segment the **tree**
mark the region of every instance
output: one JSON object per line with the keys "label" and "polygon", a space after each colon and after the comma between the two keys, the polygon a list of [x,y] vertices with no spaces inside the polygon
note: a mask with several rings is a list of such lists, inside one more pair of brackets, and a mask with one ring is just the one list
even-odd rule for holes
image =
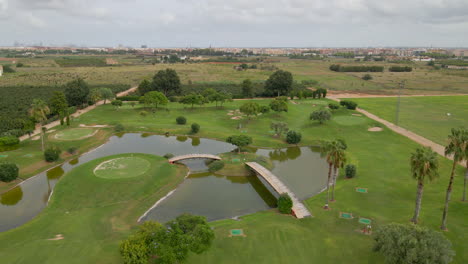
{"label": "tree", "polygon": [[176,71],[168,68],[168,69],[159,71],[154,75],[152,85],[152,90],[154,90],[162,92],[165,96],[174,95],[179,95],[181,92],[181,84],[180,79]]}
{"label": "tree", "polygon": [[385,257],[386,263],[393,264],[415,264],[430,263],[447,264],[451,262],[454,255],[450,241],[439,232],[434,231],[427,228],[415,225],[406,225],[394,223],[382,226],[375,232],[374,239],[375,242],[373,250],[381,253]]}
{"label": "tree", "polygon": [[180,125],[185,125],[187,121],[186,117],[182,116],[178,116],[176,119],[176,123]]}
{"label": "tree", "polygon": [[287,123],[283,122],[272,122],[270,126],[275,132],[275,134],[277,137],[281,137],[282,134],[288,132],[289,129]]}
{"label": "tree", "polygon": [[244,114],[246,114],[249,120],[252,115],[255,116],[260,112],[260,106],[258,103],[252,102],[249,102],[242,104],[239,110]]}
{"label": "tree", "polygon": [[273,111],[280,112],[286,112],[288,111],[287,98],[286,100],[282,98],[278,97],[270,102],[270,107]]}
{"label": "tree", "polygon": [[102,96],[99,90],[97,89],[94,89],[90,90],[90,92],[88,96],[88,100],[90,103],[91,101],[93,105],[94,104],[101,100],[102,98]]}
{"label": "tree", "polygon": [[278,70],[269,77],[265,84],[265,90],[271,94],[273,95],[275,94],[278,96],[283,95],[287,95],[292,90],[293,78],[292,74],[288,71]]}
{"label": "tree", "polygon": [[431,181],[439,176],[438,171],[438,164],[437,153],[433,152],[430,147],[423,147],[416,149],[416,152],[412,153],[410,160],[412,178],[418,181],[417,190],[416,204],[415,208],[414,215],[411,221],[416,224],[418,223],[419,213],[420,212],[424,183],[426,179]]}
{"label": "tree", "polygon": [[153,106],[155,110],[160,105],[167,105],[168,101],[167,97],[163,94],[161,92],[155,91],[150,91],[144,95],[143,100],[144,104],[148,105],[149,106]]}
{"label": "tree", "polygon": [[153,88],[151,82],[145,79],[139,84],[138,88],[138,93],[143,96],[143,94],[144,96],[147,92],[152,91]]}
{"label": "tree", "polygon": [[50,111],[52,114],[56,114],[60,116],[61,120],[65,112],[68,108],[68,104],[64,93],[60,91],[54,91],[52,96],[49,101]]}
{"label": "tree", "polygon": [[301,140],[302,136],[301,133],[291,130],[287,132],[286,137],[286,142],[290,144],[298,144]]}
{"label": "tree", "polygon": [[[330,199],[329,191],[330,183],[332,176],[332,169],[335,168],[335,173],[337,168],[342,167],[346,161],[346,157],[344,151],[347,147],[343,140],[334,140],[332,141],[326,141],[321,144],[322,151],[322,155],[325,155],[326,161],[329,165],[327,181],[327,198],[326,203],[324,208],[328,210],[328,206]],[[333,191],[334,189],[334,183],[333,185]],[[333,197],[332,201],[335,198]]]}
{"label": "tree", "polygon": [[123,102],[120,100],[114,100],[110,103],[117,108],[117,109],[123,105]]}
{"label": "tree", "polygon": [[77,79],[67,83],[65,86],[65,92],[64,92],[69,105],[72,106],[79,106],[86,103],[87,101],[88,96],[90,92],[88,85],[83,79],[79,78]]}
{"label": "tree", "polygon": [[50,109],[44,100],[40,99],[33,99],[33,101],[29,110],[29,114],[36,122],[41,123],[47,119],[47,115],[50,114]]}
{"label": "tree", "polygon": [[291,197],[286,193],[282,193],[278,199],[278,208],[281,214],[291,214],[292,210],[293,203]]}
{"label": "tree", "polygon": [[445,156],[453,156],[453,163],[449,183],[446,194],[445,204],[443,214],[441,228],[443,230],[447,230],[448,203],[449,203],[452,190],[452,187],[455,173],[456,165],[463,160],[464,156],[465,157],[468,146],[468,133],[466,129],[462,128],[452,128],[451,133],[448,137],[448,144],[445,149]]}
{"label": "tree", "polygon": [[254,96],[253,89],[253,84],[251,80],[249,79],[245,79],[242,83],[242,96],[245,98],[252,98]]}
{"label": "tree", "polygon": [[366,74],[361,78],[364,80],[372,80],[373,78],[370,74]]}
{"label": "tree", "polygon": [[187,95],[182,98],[181,98],[179,102],[183,104],[191,105],[192,110],[195,104],[201,105],[204,104],[204,98],[202,95],[193,93],[188,95]]}
{"label": "tree", "polygon": [[463,192],[462,201],[466,201],[466,193],[468,177],[468,147],[466,147],[465,152],[464,158],[466,162],[465,168],[466,166],[464,181],[464,187]]}
{"label": "tree", "polygon": [[347,159],[345,151],[347,148],[347,146],[344,140],[338,139],[332,144],[336,145],[336,149],[331,153],[331,159],[333,167],[332,191],[331,196],[331,201],[335,201],[335,189],[338,172],[339,168],[343,168],[345,163],[346,163]]}
{"label": "tree", "polygon": [[238,153],[240,153],[242,147],[246,146],[252,143],[253,142],[251,137],[244,135],[231,135],[233,136],[229,136],[226,140],[226,142],[230,143],[238,147]]}
{"label": "tree", "polygon": [[44,151],[44,157],[47,162],[53,162],[58,160],[60,155],[61,151],[58,147],[50,147]]}
{"label": "tree", "polygon": [[109,100],[113,99],[115,96],[111,89],[107,88],[100,88],[99,91],[100,94],[102,99],[104,99],[104,104],[106,104],[106,101]]}
{"label": "tree", "polygon": [[200,125],[197,123],[193,123],[191,126],[191,133],[194,134],[198,133],[200,129]]}
{"label": "tree", "polygon": [[326,109],[320,109],[315,111],[310,114],[310,119],[313,120],[319,121],[320,124],[322,124],[326,121],[330,120],[332,115],[330,111]]}
{"label": "tree", "polygon": [[7,162],[3,163],[0,163],[0,181],[6,182],[10,182],[14,180],[18,177],[19,173],[19,169],[16,164]]}

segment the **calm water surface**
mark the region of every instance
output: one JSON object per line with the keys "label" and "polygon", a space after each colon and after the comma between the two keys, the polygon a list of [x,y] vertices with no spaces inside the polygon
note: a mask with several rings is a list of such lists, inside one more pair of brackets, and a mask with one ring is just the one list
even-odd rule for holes
{"label": "calm water surface", "polygon": [[[60,166],[29,179],[0,197],[0,231],[11,229],[26,223],[39,213],[46,205],[50,195],[59,178],[64,174],[79,165],[98,158],[123,153],[145,153],[159,155],[170,153],[177,155],[197,153],[217,154],[233,150],[235,147],[227,143],[213,140],[187,137],[168,137],[157,135],[128,133],[121,136],[114,136],[106,143],[96,149]],[[147,214],[146,219],[152,219],[160,221],[167,221],[182,213],[187,212],[206,216],[210,220],[226,218],[247,214],[274,207],[276,203],[275,193],[259,179],[255,176],[245,177],[226,177],[206,172],[206,167],[203,160],[192,160],[183,162],[191,169],[192,174],[178,187],[176,191]],[[273,160],[275,167],[272,171],[280,178],[302,199],[312,196],[321,190],[325,185],[327,168],[325,163],[317,151],[309,147],[268,150],[261,149],[256,150],[257,154],[267,156]]]}

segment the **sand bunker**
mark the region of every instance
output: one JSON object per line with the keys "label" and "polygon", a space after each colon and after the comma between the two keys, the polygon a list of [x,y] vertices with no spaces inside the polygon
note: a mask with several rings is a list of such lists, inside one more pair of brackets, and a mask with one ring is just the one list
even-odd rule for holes
{"label": "sand bunker", "polygon": [[240,116],[233,116],[235,117],[231,117],[231,119],[238,120],[243,118]]}
{"label": "sand bunker", "polygon": [[93,128],[97,128],[110,127],[107,125],[89,125],[81,124],[78,126],[82,127]]}
{"label": "sand bunker", "polygon": [[56,240],[60,240],[64,239],[63,235],[61,234],[57,234],[54,238],[46,239],[48,240],[55,241]]}
{"label": "sand bunker", "polygon": [[384,130],[380,127],[371,127],[373,128],[369,128],[368,131],[373,132],[378,132]]}

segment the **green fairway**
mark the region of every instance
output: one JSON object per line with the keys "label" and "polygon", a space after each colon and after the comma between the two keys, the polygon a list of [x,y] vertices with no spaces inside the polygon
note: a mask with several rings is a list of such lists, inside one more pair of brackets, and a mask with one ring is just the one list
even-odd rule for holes
{"label": "green fairway", "polygon": [[[399,123],[398,125],[440,144],[444,145],[451,128],[464,126],[468,128],[468,96],[429,96],[427,97],[401,97],[399,116]],[[396,123],[396,117],[397,97],[389,97],[387,98],[355,98],[349,99],[358,103],[359,107],[372,113],[392,123]]]}
{"label": "green fairway", "polygon": [[99,164],[94,170],[94,174],[100,178],[111,179],[125,178],[136,177],[141,175],[147,171],[150,167],[150,161],[143,158],[130,156],[132,157],[125,157],[117,158],[105,161]]}
{"label": "green fairway", "polygon": [[[48,207],[38,216],[28,223],[16,229],[0,234],[0,243],[2,247],[0,254],[1,263],[121,263],[118,251],[119,241],[125,238],[130,232],[131,228],[137,224],[136,220],[141,215],[159,199],[165,195],[182,181],[186,173],[185,168],[169,164],[164,158],[146,154],[121,154],[91,161],[75,168],[64,176],[57,185]],[[111,181],[94,176],[93,171],[96,166],[102,162],[114,158],[133,157],[152,161],[150,169],[136,180],[132,179],[117,179]],[[64,238],[59,240],[50,240],[60,234]]]}
{"label": "green fairway", "polygon": [[70,129],[66,129],[58,132],[54,134],[54,139],[61,140],[78,140],[93,136],[97,131],[96,129],[88,128],[72,128]]}
{"label": "green fairway", "polygon": [[[238,220],[222,220],[211,223],[217,236],[210,250],[200,255],[191,255],[186,263],[383,263],[383,257],[372,251],[373,237],[362,234],[359,218],[372,219],[373,229],[392,222],[408,223],[413,213],[416,190],[416,183],[411,177],[409,155],[420,145],[384,127],[380,133],[367,131],[377,123],[365,117],[352,116],[356,111],[341,109],[333,112],[333,119],[323,124],[309,120],[309,113],[320,108],[319,104],[327,104],[329,100],[296,100],[298,104],[289,103],[289,112],[279,114],[272,112],[247,120],[234,120],[227,114],[247,101],[236,101],[225,104],[224,108],[207,105],[192,109],[176,103],[172,103],[144,117],[138,114],[143,109],[140,105],[133,107],[127,104],[117,110],[112,105],[104,105],[79,117],[82,124],[114,124],[119,121],[127,131],[138,131],[187,135],[193,122],[200,124],[201,128],[197,136],[225,140],[228,135],[240,134],[239,123],[253,139],[253,145],[265,147],[288,147],[283,138],[272,137],[270,125],[272,121],[282,121],[288,123],[289,128],[302,133],[301,145],[315,145],[321,140],[344,139],[348,146],[348,162],[357,166],[357,174],[355,178],[344,180],[344,169],[340,173],[336,188],[336,201],[330,204],[331,210],[324,210],[325,192],[305,200],[305,204],[314,217],[299,220],[292,217],[278,214],[275,209],[242,217]],[[129,229],[136,224],[136,219],[161,196],[174,188],[183,177],[183,172],[176,173],[176,167],[161,158],[144,155],[154,161],[149,171],[136,178],[108,180],[94,176],[93,169],[104,161],[121,157],[117,156],[95,160],[80,166],[64,176],[57,185],[50,204],[38,217],[22,227],[0,234],[0,259],[10,263],[120,263],[117,246],[119,240],[129,234]],[[442,233],[452,242],[456,255],[453,263],[466,263],[468,259],[468,247],[466,241],[468,235],[467,204],[460,201],[462,191],[464,170],[460,165],[456,172],[448,219],[449,231]],[[440,178],[425,186],[419,224],[438,231],[452,162],[440,156]],[[247,237],[229,237],[231,229],[242,229]],[[175,118],[182,115],[187,118],[187,125],[176,125]],[[352,213],[354,219],[345,219],[338,217],[340,212]],[[364,187],[372,191],[365,194],[356,192],[356,187]],[[64,240],[47,241],[58,234],[63,234]],[[255,100],[261,105],[267,105],[271,100]],[[70,143],[57,141],[58,145]]]}

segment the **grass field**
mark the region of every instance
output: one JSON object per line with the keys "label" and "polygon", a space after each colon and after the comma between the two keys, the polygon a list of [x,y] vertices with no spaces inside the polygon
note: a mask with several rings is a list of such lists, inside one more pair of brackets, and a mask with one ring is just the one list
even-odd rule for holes
{"label": "grass field", "polygon": [[[468,96],[445,96],[435,97],[401,97],[399,116],[399,125],[407,129],[425,137],[437,143],[444,145],[446,144],[447,135],[450,134],[450,129],[456,127],[468,127]],[[350,99],[359,103],[359,107],[368,111],[394,124],[396,119],[397,97],[389,97],[387,98],[356,98]]]}
{"label": "grass field", "polygon": [[132,157],[125,157],[117,158],[105,161],[99,164],[93,171],[96,176],[101,178],[108,179],[117,179],[135,177],[139,176],[147,172],[150,167],[150,161],[139,157]]}
{"label": "grass field", "polygon": [[[211,249],[202,255],[192,255],[186,263],[383,263],[382,256],[372,252],[372,238],[357,231],[364,226],[358,222],[358,217],[371,218],[374,229],[383,224],[394,222],[409,223],[414,207],[416,184],[410,177],[409,156],[419,145],[385,128],[380,132],[368,132],[368,128],[377,123],[363,116],[353,116],[354,111],[339,110],[334,113],[334,119],[322,125],[309,120],[309,113],[328,100],[297,100],[298,104],[289,104],[289,112],[280,114],[271,113],[254,118],[250,121],[232,119],[227,113],[246,101],[237,101],[226,104],[225,108],[217,109],[211,105],[192,109],[171,103],[166,110],[162,109],[145,117],[139,115],[140,108],[126,105],[116,111],[113,106],[105,105],[83,115],[73,126],[80,124],[103,124],[122,123],[128,131],[151,131],[160,133],[185,134],[189,133],[191,123],[196,122],[202,126],[198,136],[224,140],[226,136],[241,133],[237,128],[239,122],[243,122],[243,130],[254,139],[253,145],[268,147],[281,147],[286,145],[282,139],[275,138],[269,133],[271,120],[288,122],[290,129],[302,132],[304,145],[316,144],[318,140],[342,138],[348,143],[348,161],[357,165],[357,178],[344,181],[341,175],[337,185],[337,201],[331,204],[332,211],[322,210],[325,199],[324,193],[304,201],[315,217],[301,220],[277,214],[275,210],[244,216],[241,221],[225,220],[212,222],[217,237]],[[0,244],[5,245],[0,254],[0,258],[13,263],[27,263],[31,261],[52,263],[119,263],[117,242],[128,234],[137,217],[151,202],[141,196],[142,192],[149,195],[157,191],[160,185],[145,186],[145,181],[138,183],[132,179],[109,181],[82,172],[90,171],[105,159],[100,159],[81,166],[79,170],[74,170],[61,179],[55,190],[50,206],[31,222],[17,229],[0,234]],[[466,239],[468,235],[467,204],[461,202],[463,168],[458,166],[453,190],[448,223],[449,231],[444,233],[451,241],[457,254],[453,263],[467,263],[468,253]],[[440,224],[445,194],[451,163],[448,159],[440,157],[440,179],[425,186],[420,223],[437,231]],[[243,228],[247,237],[228,237],[229,229]],[[350,220],[339,218],[339,212],[351,212],[356,218]],[[176,125],[175,118],[180,115],[187,117],[187,125]],[[66,238],[57,242],[44,240],[60,233]],[[357,193],[355,187],[367,188],[369,193]],[[128,190],[117,184],[132,182]],[[270,100],[256,100],[264,106]],[[154,197],[167,191],[159,190]],[[172,177],[168,176],[165,180],[171,181]]]}
{"label": "grass field", "polygon": [[54,138],[58,140],[78,140],[86,138],[92,136],[96,131],[97,133],[96,129],[88,128],[75,128],[71,129],[68,129],[60,131],[56,133],[55,132]]}

